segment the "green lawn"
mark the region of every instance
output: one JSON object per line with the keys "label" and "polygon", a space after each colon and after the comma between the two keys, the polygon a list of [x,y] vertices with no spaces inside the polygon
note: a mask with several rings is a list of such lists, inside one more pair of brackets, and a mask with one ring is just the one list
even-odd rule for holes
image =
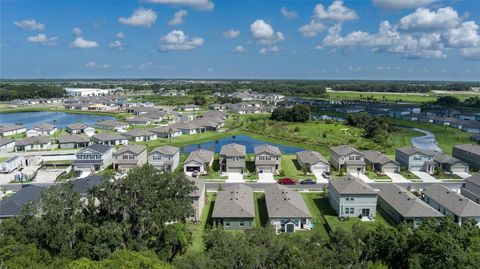
{"label": "green lawn", "polygon": [[207,226],[212,224],[208,222],[211,221],[211,215],[213,211],[213,207],[216,195],[215,193],[207,193],[207,198],[208,200],[205,205],[202,212],[200,222],[199,224],[187,223],[188,227],[192,233],[192,243],[188,251],[191,252],[204,252],[204,244],[203,237],[204,231]]}
{"label": "green lawn", "polygon": [[418,181],[416,182],[421,182],[420,178],[411,172],[406,170],[402,170],[400,171],[400,175],[401,175],[407,179],[412,181],[414,182]]}
{"label": "green lawn", "polygon": [[368,177],[373,180],[384,181],[391,181],[391,178],[386,175],[379,175],[375,172],[370,170],[366,170],[364,174]]}
{"label": "green lawn", "polygon": [[[395,102],[399,101],[403,102],[420,103],[436,101],[438,96],[443,96],[449,94],[424,93],[392,93],[384,92],[386,93],[378,92],[373,93],[371,92],[354,92],[346,91],[348,92],[336,91],[328,91],[327,95],[329,100],[360,100],[365,99],[380,101],[388,101]],[[459,98],[462,101],[470,97],[478,95],[472,94],[461,94],[455,93],[455,97]]]}
{"label": "green lawn", "polygon": [[320,233],[324,239],[328,240],[328,233],[325,227],[325,223],[321,217],[321,213],[319,207],[316,205],[315,200],[320,199],[323,197],[323,193],[305,193],[302,195],[310,212],[312,216],[312,222],[314,226],[313,230],[314,230]]}
{"label": "green lawn", "polygon": [[182,135],[178,137],[172,138],[171,143],[169,139],[160,138],[152,141],[144,142],[138,142],[141,144],[146,145],[149,151],[150,151],[159,146],[165,145],[169,145],[179,147],[181,147],[193,144],[197,144],[213,140],[218,140],[233,134],[226,132],[215,132],[209,131],[203,133],[188,135]]}
{"label": "green lawn", "polygon": [[296,155],[290,154],[286,154],[288,155],[282,155],[281,158],[281,168],[283,171],[286,177],[292,178],[297,180],[301,180],[305,179],[310,178],[315,180],[315,176],[311,175],[305,175],[301,168],[296,160]]}

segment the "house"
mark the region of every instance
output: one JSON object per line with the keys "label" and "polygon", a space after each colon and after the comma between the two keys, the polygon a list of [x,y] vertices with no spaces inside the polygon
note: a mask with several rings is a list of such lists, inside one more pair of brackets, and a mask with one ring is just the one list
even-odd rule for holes
{"label": "house", "polygon": [[78,134],[83,133],[90,137],[94,135],[95,133],[95,128],[94,128],[82,123],[74,123],[66,126],[66,131],[69,133],[74,134]]}
{"label": "house", "polygon": [[477,222],[477,226],[480,227],[480,205],[474,202],[460,194],[456,192],[451,190],[444,186],[439,184],[432,184],[423,190],[423,200],[432,207],[441,213],[446,216],[449,215],[454,217],[454,221],[459,225],[461,225],[469,220],[474,220]]}
{"label": "house", "polygon": [[149,131],[157,134],[157,137],[162,138],[172,138],[177,137],[182,135],[182,131],[179,129],[173,127],[167,126],[160,126],[162,127],[158,127],[147,130]]}
{"label": "house", "polygon": [[366,164],[367,164],[370,169],[378,173],[399,173],[400,171],[400,164],[396,161],[391,159],[385,155],[377,151],[376,151],[369,150],[360,152],[364,155]]}
{"label": "house", "polygon": [[12,124],[0,124],[0,136],[5,137],[5,136],[9,136],[26,132],[26,128],[22,125]]}
{"label": "house", "polygon": [[63,134],[58,137],[57,140],[60,149],[64,149],[81,148],[86,147],[90,145],[90,142],[88,138],[74,133],[75,134]]}
{"label": "house", "polygon": [[207,107],[212,110],[217,110],[217,111],[221,110],[225,110],[226,108],[227,107],[223,104],[211,104]]}
{"label": "house", "polygon": [[216,198],[212,215],[214,226],[220,225],[226,230],[241,230],[253,228],[255,215],[253,193],[252,188],[242,184],[236,184],[222,191],[218,191]]}
{"label": "house", "polygon": [[266,145],[261,145],[254,148],[255,158],[255,164],[257,173],[270,173],[277,174],[281,168],[281,152],[279,148],[271,145],[265,144]]}
{"label": "house", "polygon": [[187,105],[179,106],[178,109],[184,111],[196,111],[200,110],[200,106],[195,105],[193,104],[189,104],[191,105]]}
{"label": "house", "polygon": [[134,144],[134,145],[123,146],[114,153],[113,154],[113,168],[116,170],[120,170],[127,171],[134,168],[138,166],[142,166],[147,163],[147,150],[146,146],[142,145],[138,145]]}
{"label": "house", "polygon": [[165,145],[156,148],[149,153],[148,160],[149,164],[160,170],[173,171],[178,167],[180,158],[180,148]]}
{"label": "house", "polygon": [[150,113],[154,113],[159,112],[159,109],[154,107],[135,107],[137,108],[130,109],[129,112],[133,113],[135,115],[144,115]]}
{"label": "house", "polygon": [[96,124],[97,127],[101,129],[118,131],[119,132],[125,132],[129,127],[130,126],[126,123],[119,122],[115,120],[104,120],[102,121],[98,121]]}
{"label": "house", "polygon": [[277,184],[272,184],[264,189],[265,195],[265,199],[269,223],[275,228],[276,232],[294,232],[298,230],[307,230],[311,229],[311,219],[312,217],[304,200],[301,194],[287,187]]}
{"label": "house", "polygon": [[371,218],[375,217],[376,213],[377,197],[378,195],[376,191],[362,180],[357,178],[348,176],[343,178],[329,181],[328,192],[328,199],[331,206],[340,217],[358,217],[358,216]]}
{"label": "house", "polygon": [[127,123],[131,125],[150,125],[152,124],[152,120],[151,119],[144,117],[138,116],[136,117],[130,118],[126,120]]}
{"label": "house", "polygon": [[189,135],[198,133],[205,132],[206,128],[204,127],[198,126],[192,122],[187,122],[185,123],[178,123],[171,126],[171,127],[175,129],[179,129],[182,133],[183,134]]}
{"label": "house", "polygon": [[10,158],[9,158],[4,161],[0,163],[0,173],[10,173],[18,169],[22,168],[26,166],[26,162],[24,157],[20,156],[14,156]]}
{"label": "house", "polygon": [[73,168],[75,175],[79,176],[84,173],[89,174],[95,172],[101,171],[106,168],[112,165],[112,147],[107,145],[99,144],[93,144],[88,147],[82,149],[76,153],[76,158],[73,164]]}
{"label": "house", "polygon": [[461,194],[466,197],[480,205],[480,175],[475,175],[477,176],[472,176],[465,179],[465,183],[463,187],[461,189]]}
{"label": "house", "polygon": [[0,200],[0,219],[3,219],[15,217],[21,215],[24,205],[31,201],[39,200],[42,192],[47,188],[45,186],[33,185],[23,185],[19,190],[10,196]]}
{"label": "house", "polygon": [[456,158],[461,160],[469,164],[470,168],[480,170],[480,145],[474,144],[461,144],[463,145],[458,145],[453,147],[452,155]]}
{"label": "house", "polygon": [[220,168],[222,172],[227,173],[239,173],[244,174],[245,170],[246,147],[242,145],[234,143],[230,143],[232,144],[227,144],[222,146],[220,152]]}
{"label": "house", "polygon": [[72,181],[74,191],[79,194],[82,199],[85,199],[89,193],[93,188],[93,187],[98,186],[104,183],[105,181],[104,177],[102,176],[96,175],[93,175],[82,178],[79,178]]}
{"label": "house", "polygon": [[205,194],[206,192],[205,180],[196,178],[188,177],[194,184],[195,185],[195,189],[191,192],[189,196],[192,198],[193,212],[191,216],[191,217],[195,222],[199,222],[201,218],[201,216],[206,200]]}
{"label": "house", "polygon": [[394,184],[383,184],[378,195],[378,204],[379,208],[398,224],[399,223],[405,222],[413,227],[417,227],[426,219],[443,217],[442,214],[431,207],[422,200],[406,189]]}
{"label": "house", "polygon": [[306,169],[308,173],[318,174],[322,174],[324,172],[330,172],[330,163],[318,152],[310,150],[305,150],[307,151],[301,151],[296,153],[296,159],[298,163],[301,167]]}
{"label": "house", "polygon": [[128,139],[124,136],[119,134],[111,133],[99,133],[101,134],[97,134],[92,137],[93,142],[96,143],[106,145],[116,146],[119,145],[128,145]]}
{"label": "house", "polygon": [[348,173],[359,172],[364,172],[366,166],[363,154],[359,151],[349,146],[345,145],[339,145],[341,146],[330,147],[330,161],[333,166],[339,171],[343,169]]}
{"label": "house", "polygon": [[28,137],[20,141],[16,141],[15,147],[15,151],[24,151],[43,150],[47,150],[51,149],[52,146],[50,138],[46,136],[37,136],[35,137]]}
{"label": "house", "polygon": [[202,174],[206,173],[208,168],[212,165],[214,157],[214,152],[202,149],[198,149],[200,150],[193,151],[189,154],[184,163],[184,172],[188,174],[193,172],[197,172],[201,174]]}
{"label": "house", "polygon": [[15,145],[15,140],[8,138],[4,138],[0,137],[0,149],[2,149],[13,150]]}
{"label": "house", "polygon": [[395,154],[395,160],[402,166],[406,167],[410,171],[417,171],[426,172],[431,174],[435,172],[436,166],[434,159],[434,151],[424,150],[418,148],[414,146],[405,146],[407,147],[397,148]]}
{"label": "house", "polygon": [[27,131],[27,137],[42,136],[50,136],[52,135],[58,130],[56,126],[46,123],[40,123],[31,129]]}
{"label": "house", "polygon": [[133,129],[123,133],[123,135],[136,142],[148,141],[157,139],[157,134],[149,131],[138,129]]}
{"label": "house", "polygon": [[466,163],[454,157],[450,156],[447,154],[440,152],[434,152],[434,162],[436,163],[437,167],[441,168],[444,172],[457,173],[468,173],[469,171],[469,165]]}
{"label": "house", "polygon": [[453,127],[460,129],[463,131],[471,133],[478,132],[480,132],[480,122],[473,120],[461,120],[457,122]]}

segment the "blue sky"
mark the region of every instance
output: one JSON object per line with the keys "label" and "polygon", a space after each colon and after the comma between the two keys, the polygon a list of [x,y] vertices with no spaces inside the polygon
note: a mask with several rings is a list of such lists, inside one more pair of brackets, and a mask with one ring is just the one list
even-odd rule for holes
{"label": "blue sky", "polygon": [[480,1],[392,0],[348,1],[214,1],[208,0],[145,0],[134,1],[0,1],[1,53],[0,78],[234,78],[361,79],[437,80],[480,80]]}

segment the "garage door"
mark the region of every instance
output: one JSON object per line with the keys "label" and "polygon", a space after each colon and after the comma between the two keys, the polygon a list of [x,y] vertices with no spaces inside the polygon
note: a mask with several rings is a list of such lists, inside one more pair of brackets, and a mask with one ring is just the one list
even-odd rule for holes
{"label": "garage door", "polygon": [[258,172],[263,173],[261,172],[266,173],[273,173],[272,168],[273,167],[259,167],[257,168]]}
{"label": "garage door", "polygon": [[242,173],[243,171],[244,170],[240,167],[232,167],[228,169],[228,172],[231,173]]}
{"label": "garage door", "polygon": [[392,173],[398,170],[397,169],[396,167],[395,167],[383,167],[384,173]]}
{"label": "garage door", "polygon": [[457,173],[468,172],[465,167],[452,167],[451,169],[452,171],[450,172],[454,173]]}
{"label": "garage door", "polygon": [[410,171],[421,171],[422,170],[422,166],[411,166],[410,169]]}
{"label": "garage door", "polygon": [[187,166],[186,169],[187,173],[188,172],[200,171],[200,167],[198,166]]}
{"label": "garage door", "polygon": [[312,168],[312,172],[315,173],[322,173],[327,170],[327,167],[321,166],[313,166]]}

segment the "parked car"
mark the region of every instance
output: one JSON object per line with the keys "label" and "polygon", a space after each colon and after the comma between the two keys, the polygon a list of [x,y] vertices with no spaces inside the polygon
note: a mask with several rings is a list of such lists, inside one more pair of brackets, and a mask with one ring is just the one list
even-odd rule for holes
{"label": "parked car", "polygon": [[303,180],[299,183],[305,185],[316,184],[316,182],[314,180],[310,179],[307,179]]}
{"label": "parked car", "polygon": [[278,180],[278,184],[287,185],[295,185],[296,183],[296,181],[290,178],[283,178]]}
{"label": "parked car", "polygon": [[195,178],[197,178],[199,176],[199,172],[198,171],[194,171],[194,173],[193,171],[191,176]]}
{"label": "parked car", "polygon": [[322,176],[327,179],[331,179],[330,178],[331,173],[330,172],[326,172],[326,171],[322,173]]}

